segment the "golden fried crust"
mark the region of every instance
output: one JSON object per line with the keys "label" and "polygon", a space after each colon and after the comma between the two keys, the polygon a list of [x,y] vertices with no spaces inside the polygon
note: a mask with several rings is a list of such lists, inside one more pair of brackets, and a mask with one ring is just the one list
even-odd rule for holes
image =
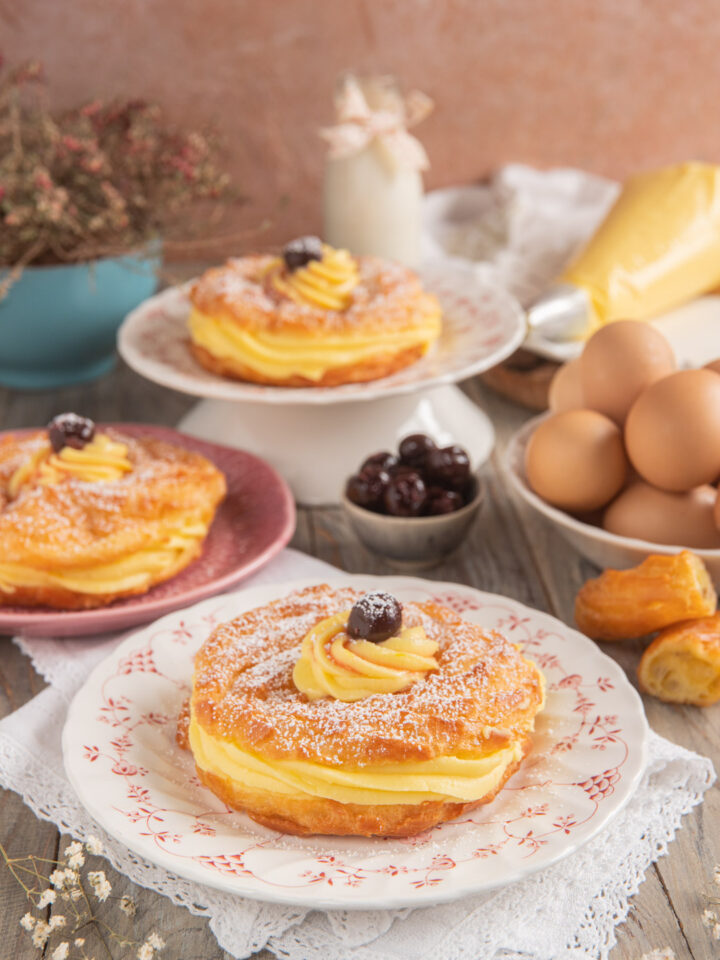
{"label": "golden fried crust", "polygon": [[230,358],[218,358],[197,343],[191,343],[192,352],[201,365],[217,375],[260,384],[287,387],[328,387],[351,383],[366,382],[386,377],[415,362],[423,355],[424,349],[422,345],[409,348],[393,354],[389,353],[379,354],[364,362],[332,368],[324,373],[320,379],[313,380],[297,375],[281,379],[266,377],[249,367]]}
{"label": "golden fried crust", "polygon": [[661,631],[645,651],[638,667],[639,686],[642,690],[666,702],[687,703],[699,706],[708,706],[720,701],[720,613],[712,616],[680,623]]}
{"label": "golden fried crust", "polygon": [[350,589],[335,590],[327,585],[312,586],[247,613],[217,628],[196,655],[191,709],[198,724],[210,735],[225,739],[266,759],[302,759],[328,765],[360,766],[395,761],[428,760],[449,754],[501,748],[514,741],[523,741],[544,699],[542,678],[536,667],[520,655],[516,648],[497,632],[487,631],[435,603],[403,604],[403,624],[423,626],[429,638],[438,643],[438,669],[399,693],[374,695],[351,704],[326,698],[311,702],[293,685],[292,672],[304,633],[321,619],[351,607],[361,593]]}
{"label": "golden fried crust", "polygon": [[[522,763],[522,758],[509,766],[498,786],[479,800],[470,802],[428,801],[416,804],[390,804],[376,805],[346,804],[330,799],[309,796],[297,797],[277,796],[267,791],[252,789],[229,779],[220,777],[196,767],[199,778],[221,799],[232,808],[246,811],[253,819],[265,827],[285,833],[297,835],[319,834],[344,836],[351,835],[361,836],[406,837],[418,834],[438,824],[455,818],[482,804],[491,802]],[[530,750],[530,739],[524,743],[523,758]]]}
{"label": "golden fried crust", "polygon": [[285,297],[264,281],[264,274],[275,258],[266,254],[228,260],[224,266],[210,269],[197,280],[191,289],[190,299],[194,307],[202,313],[228,320],[251,332],[318,335],[327,334],[387,332],[412,327],[416,314],[426,306],[430,296],[423,291],[419,278],[412,270],[397,263],[370,256],[357,257],[359,282],[352,294],[352,302],[346,310],[336,311],[296,302]]}
{"label": "golden fried crust", "polygon": [[702,560],[687,550],[675,555],[651,555],[638,566],[627,570],[607,570],[598,577],[587,581],[577,594],[575,605],[575,618],[580,631],[595,639],[611,641],[644,636],[685,619],[710,615],[715,611],[717,599],[713,584]]}
{"label": "golden fried crust", "polygon": [[190,699],[189,697],[184,700],[177,718],[176,729],[176,743],[181,749],[190,750],[189,732],[190,720]]}
{"label": "golden fried crust", "polygon": [[[210,524],[216,508],[226,491],[225,478],[210,461],[198,454],[151,437],[133,438],[110,428],[104,432],[126,445],[133,469],[117,481],[90,483],[68,477],[53,485],[28,485],[11,501],[7,486],[15,470],[47,441],[46,431],[23,435],[10,435],[0,440],[0,556],[5,564],[16,564],[43,571],[59,571],[70,573],[112,562],[163,541],[173,529],[191,520]],[[44,605],[65,609],[102,606],[122,596],[145,592],[150,586],[174,576],[201,552],[200,541],[196,552],[187,551],[178,563],[159,572],[148,586],[115,594],[85,595],[60,587],[20,588],[10,593],[0,592],[0,605]]]}

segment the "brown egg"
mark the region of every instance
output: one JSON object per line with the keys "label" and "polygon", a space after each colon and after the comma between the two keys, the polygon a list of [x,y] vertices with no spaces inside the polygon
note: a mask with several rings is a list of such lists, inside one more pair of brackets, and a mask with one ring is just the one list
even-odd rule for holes
{"label": "brown egg", "polygon": [[717,496],[716,490],[708,485],[697,487],[687,492],[675,493],[661,490],[642,481],[637,481],[630,484],[607,508],[604,514],[602,525],[605,530],[622,536],[645,540],[655,543],[697,548],[720,548],[720,533],[715,524],[713,513]]}
{"label": "brown egg", "polygon": [[628,456],[641,477],[651,484],[666,490],[680,492],[715,481],[720,474],[720,376],[707,369],[678,371],[651,385],[638,398],[626,419],[625,438]]}
{"label": "brown egg", "polygon": [[550,410],[554,413],[564,412],[570,410],[587,408],[583,395],[581,379],[579,358],[567,362],[557,370],[550,384],[548,397]]}
{"label": "brown egg", "polygon": [[715,360],[704,365],[704,369],[707,369],[719,374],[720,374],[720,358]]}
{"label": "brown egg", "polygon": [[591,511],[607,504],[619,491],[625,482],[628,466],[619,429],[611,420],[599,413],[587,410],[573,410],[554,415],[540,423],[532,435],[526,448],[525,463],[526,475],[531,488],[547,502],[571,512]]}
{"label": "brown egg", "polygon": [[580,358],[582,388],[587,407],[604,414],[620,425],[624,423],[631,406],[643,390],[651,384],[676,370],[675,358],[669,343],[657,329],[645,322],[625,320],[611,323],[599,329],[587,342]]}
{"label": "brown egg", "polygon": [[714,521],[716,526],[720,531],[720,489],[717,493],[714,505]]}

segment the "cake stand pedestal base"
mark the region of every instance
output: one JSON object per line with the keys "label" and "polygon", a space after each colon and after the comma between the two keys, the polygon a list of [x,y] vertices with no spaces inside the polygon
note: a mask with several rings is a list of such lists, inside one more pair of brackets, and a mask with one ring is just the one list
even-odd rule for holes
{"label": "cake stand pedestal base", "polygon": [[363,457],[377,451],[396,448],[400,439],[409,433],[422,432],[428,434],[440,445],[458,443],[467,450],[474,468],[482,464],[491,453],[494,443],[494,430],[488,417],[455,386],[443,386],[409,394],[364,401],[318,405],[289,403],[284,405],[206,399],[199,402],[180,422],[179,429],[201,439],[247,450],[265,459],[287,480],[298,502],[309,505],[333,504],[339,501],[346,478],[358,468]]}

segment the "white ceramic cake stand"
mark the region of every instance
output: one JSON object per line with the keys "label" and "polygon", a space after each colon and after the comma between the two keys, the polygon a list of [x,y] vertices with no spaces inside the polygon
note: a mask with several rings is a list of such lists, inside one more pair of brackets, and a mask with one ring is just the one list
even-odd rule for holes
{"label": "white ceramic cake stand", "polygon": [[326,388],[279,388],[250,384],[219,377],[202,368],[191,355],[187,331],[188,285],[171,288],[146,301],[126,318],[119,333],[118,348],[125,361],[142,376],[165,386],[203,398],[178,425],[181,430],[203,439],[252,451],[273,465],[288,481],[298,501],[308,504],[337,503],[345,481],[366,454],[395,447],[404,434],[424,431],[441,444],[458,443],[467,449],[475,468],[487,459],[494,444],[494,431],[488,417],[453,384],[492,367],[511,354],[521,343],[527,330],[522,309],[510,294],[476,275],[472,268],[461,264],[442,264],[423,271],[423,284],[440,298],[444,314],[443,334],[429,356],[394,375],[372,383]]}

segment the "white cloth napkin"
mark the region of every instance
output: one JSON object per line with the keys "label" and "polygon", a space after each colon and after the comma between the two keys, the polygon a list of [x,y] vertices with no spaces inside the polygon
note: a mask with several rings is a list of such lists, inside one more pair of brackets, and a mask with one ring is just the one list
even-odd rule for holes
{"label": "white cloth napkin", "polygon": [[422,253],[426,260],[458,258],[475,263],[477,271],[487,279],[499,283],[527,307],[551,284],[571,257],[592,235],[618,194],[619,183],[575,169],[536,170],[525,165],[511,164],[499,170],[489,184],[456,187],[432,192],[426,196],[423,214]]}
{"label": "white cloth napkin", "polygon": [[[336,956],[352,960],[424,960],[489,960],[497,956],[527,960],[595,960],[606,957],[614,942],[614,927],[623,920],[648,866],[664,853],[684,815],[698,802],[715,777],[709,761],[651,734],[649,767],[635,796],[608,828],[582,850],[548,870],[499,891],[432,908],[414,910],[319,912],[246,900],[192,883],[138,857],[103,831],[86,813],[66,778],[62,762],[61,733],[70,700],[94,666],[122,640],[125,635],[81,640],[16,639],[51,686],[0,723],[0,784],[18,792],[39,817],[51,821],[77,838],[99,835],[113,865],[137,883],[164,894],[193,913],[206,916],[220,946],[239,959],[265,947],[284,960],[324,960]],[[308,576],[326,577],[338,571],[326,564],[287,549],[246,585],[285,581]]]}

